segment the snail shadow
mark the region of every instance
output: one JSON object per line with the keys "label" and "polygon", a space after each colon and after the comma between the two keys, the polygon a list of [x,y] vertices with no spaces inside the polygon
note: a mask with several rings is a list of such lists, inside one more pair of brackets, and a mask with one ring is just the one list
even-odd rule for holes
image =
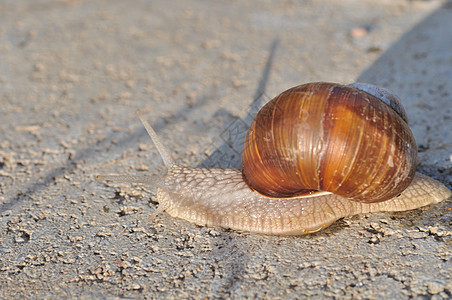
{"label": "snail shadow", "polygon": [[452,134],[450,117],[452,113],[452,96],[450,92],[452,88],[452,35],[449,30],[452,26],[452,2],[448,1],[402,36],[398,41],[393,44],[370,66],[358,76],[357,81],[373,83],[393,90],[401,98],[408,115],[409,124],[417,142],[419,155],[419,163],[418,170],[443,182],[451,189],[451,181],[445,182],[450,174],[446,171],[452,154]]}
{"label": "snail shadow", "polygon": [[[397,92],[405,92],[406,89],[413,89],[417,90],[426,84],[422,81],[433,82],[444,80],[451,81],[452,75],[450,71],[452,55],[452,36],[449,29],[452,28],[452,2],[448,2],[428,16],[410,30],[404,34],[395,42],[371,65],[359,75],[356,81],[367,82],[393,89]],[[403,98],[404,102],[411,100]],[[411,96],[416,95],[411,92]]]}
{"label": "snail shadow", "polygon": [[206,156],[204,160],[199,163],[196,167],[207,168],[241,168],[242,163],[241,160],[243,146],[248,129],[257,113],[264,104],[269,101],[269,97],[265,93],[266,86],[269,79],[276,51],[280,42],[279,38],[275,38],[270,46],[269,53],[266,63],[262,72],[262,76],[257,88],[251,104],[245,117],[241,118],[233,118],[225,109],[220,109],[214,114],[219,115],[229,115],[230,119],[229,125],[223,130],[218,139],[213,141],[205,152]]}
{"label": "snail shadow", "polygon": [[[382,86],[391,89],[403,99],[403,103],[412,119],[417,116],[414,108],[421,101],[425,103],[429,101],[427,97],[412,97],[418,95],[423,95],[422,91],[428,91],[433,85],[439,91],[452,89],[452,75],[450,71],[450,63],[452,59],[452,36],[447,32],[452,26],[452,6],[450,2],[445,4],[421,21],[409,31],[404,34],[395,42],[371,65],[358,76],[355,82],[366,82]],[[263,78],[259,84],[247,115],[241,118],[229,116],[230,120],[229,124],[220,135],[217,141],[212,141],[205,153],[206,157],[196,166],[201,167],[241,168],[241,155],[246,133],[254,117],[258,111],[270,98],[265,95],[265,87],[268,80],[279,40],[275,40],[270,48],[266,66],[262,72]],[[220,110],[216,112],[222,114],[228,113]],[[376,51],[374,47],[368,51]],[[438,118],[435,122],[442,122]],[[445,119],[447,113],[443,113]]]}

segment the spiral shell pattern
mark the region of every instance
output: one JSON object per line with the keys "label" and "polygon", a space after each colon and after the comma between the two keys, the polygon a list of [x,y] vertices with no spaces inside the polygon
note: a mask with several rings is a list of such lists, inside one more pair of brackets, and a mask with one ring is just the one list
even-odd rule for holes
{"label": "spiral shell pattern", "polygon": [[331,83],[319,82],[301,85],[285,91],[265,105],[258,113],[247,134],[242,157],[244,178],[250,187],[264,195],[277,198],[298,196],[323,191],[330,192],[352,200],[363,202],[379,202],[397,196],[409,185],[414,176],[417,163],[417,148],[413,135],[406,122],[396,111],[376,97],[353,87]]}

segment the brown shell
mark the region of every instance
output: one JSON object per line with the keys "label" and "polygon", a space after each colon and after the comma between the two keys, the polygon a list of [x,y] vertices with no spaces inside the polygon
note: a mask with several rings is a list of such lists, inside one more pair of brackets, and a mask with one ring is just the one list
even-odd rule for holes
{"label": "brown shell", "polygon": [[247,134],[242,157],[244,177],[250,187],[265,195],[272,197],[290,197],[320,191],[326,191],[361,202],[376,202],[383,201],[398,195],[407,187],[414,177],[417,160],[417,148],[413,135],[406,122],[392,109],[377,98],[352,87],[337,84],[320,82],[301,85],[287,90],[266,104],[258,113]]}

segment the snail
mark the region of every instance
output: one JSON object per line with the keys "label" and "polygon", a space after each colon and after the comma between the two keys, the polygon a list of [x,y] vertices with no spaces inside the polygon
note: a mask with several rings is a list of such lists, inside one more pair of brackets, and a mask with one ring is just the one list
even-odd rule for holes
{"label": "snail", "polygon": [[440,202],[450,197],[452,192],[440,182],[416,172],[417,148],[413,135],[407,124],[406,114],[397,96],[385,89],[370,84],[356,83],[347,86],[333,83],[315,82],[294,87],[282,93],[269,102],[258,112],[246,136],[242,157],[243,169],[227,169],[191,168],[177,165],[151,126],[137,110],[138,115],[160,154],[167,169],[164,177],[116,175],[97,176],[98,181],[105,180],[148,184],[157,188],[157,200],[159,207],[152,213],[151,218],[164,211],[175,217],[181,218],[200,225],[275,235],[299,235],[319,231],[341,218],[362,213],[385,211],[405,211]]}

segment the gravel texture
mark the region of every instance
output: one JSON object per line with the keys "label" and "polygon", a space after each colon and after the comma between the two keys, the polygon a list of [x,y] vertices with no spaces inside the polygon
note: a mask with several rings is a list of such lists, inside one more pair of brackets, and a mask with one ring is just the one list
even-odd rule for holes
{"label": "gravel texture", "polygon": [[140,108],[181,165],[235,167],[240,165],[240,142],[246,127],[257,106],[290,87],[310,81],[369,82],[390,88],[402,98],[419,147],[419,171],[452,186],[452,34],[452,1],[342,1],[336,0],[302,1],[152,1],[2,0],[0,7],[0,298],[90,299],[95,298],[239,298],[444,299],[452,297],[452,201],[410,212],[371,214],[342,219],[319,233],[298,237],[267,236],[214,228],[199,227],[163,213],[150,222],[148,217],[157,206],[152,200],[156,190],[149,186],[95,182],[95,174],[160,174],[165,169],[159,156],[134,112]]}

